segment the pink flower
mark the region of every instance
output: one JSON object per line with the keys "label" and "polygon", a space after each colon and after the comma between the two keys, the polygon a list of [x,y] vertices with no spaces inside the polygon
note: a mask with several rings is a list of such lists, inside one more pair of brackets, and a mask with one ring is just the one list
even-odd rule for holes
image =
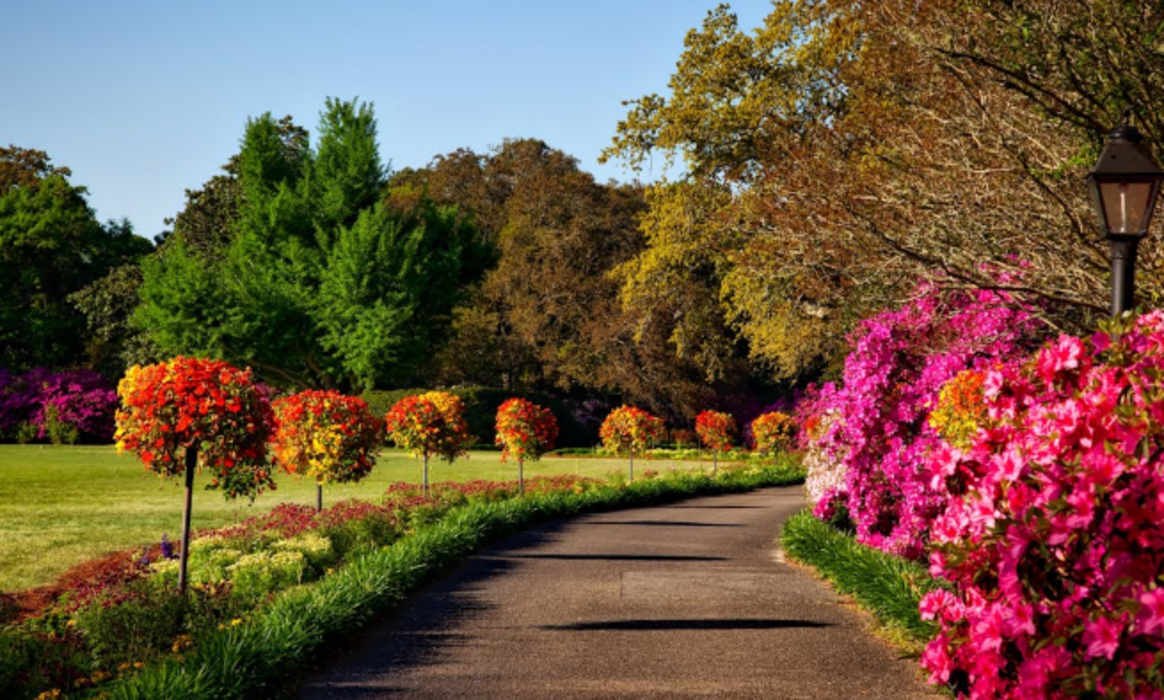
{"label": "pink flower", "polygon": [[1149,635],[1159,635],[1164,629],[1164,588],[1155,588],[1141,594],[1138,599],[1141,605],[1136,621],[1136,629],[1137,633]]}
{"label": "pink flower", "polygon": [[962,617],[964,610],[962,602],[952,593],[943,589],[935,589],[924,596],[919,603],[919,612],[922,620],[932,620],[939,616],[947,622],[956,620]]}
{"label": "pink flower", "polygon": [[1055,342],[1044,347],[1039,353],[1036,359],[1037,371],[1039,376],[1048,383],[1053,382],[1057,375],[1061,372],[1077,369],[1084,350],[1082,340],[1071,336],[1061,335]]}
{"label": "pink flower", "polygon": [[1111,660],[1120,647],[1120,637],[1123,627],[1122,622],[1106,617],[1101,617],[1095,620],[1089,620],[1084,623],[1083,642],[1086,646],[1086,657],[1090,659],[1102,657]]}

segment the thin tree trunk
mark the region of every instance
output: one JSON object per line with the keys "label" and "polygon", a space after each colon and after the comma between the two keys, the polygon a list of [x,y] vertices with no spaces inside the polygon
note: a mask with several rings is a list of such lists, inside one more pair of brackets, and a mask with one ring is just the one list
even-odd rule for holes
{"label": "thin tree trunk", "polygon": [[429,477],[428,466],[429,456],[426,452],[423,457],[423,495],[427,498],[429,491]]}
{"label": "thin tree trunk", "polygon": [[316,508],[317,512],[321,512],[323,508],[323,491],[322,484],[317,483],[316,498]]}
{"label": "thin tree trunk", "polygon": [[718,451],[713,451],[713,477],[717,476],[717,465]]}
{"label": "thin tree trunk", "polygon": [[518,458],[519,474],[519,494],[523,494],[524,492],[523,465],[524,461],[522,458]]}
{"label": "thin tree trunk", "polygon": [[186,448],[185,461],[185,486],[183,520],[179,566],[179,578],[178,582],[179,594],[184,596],[187,589],[188,559],[190,544],[192,497],[194,478],[197,462],[197,447],[191,446]]}
{"label": "thin tree trunk", "polygon": [[633,483],[634,476],[633,463],[633,448],[629,454],[629,476],[628,483]]}

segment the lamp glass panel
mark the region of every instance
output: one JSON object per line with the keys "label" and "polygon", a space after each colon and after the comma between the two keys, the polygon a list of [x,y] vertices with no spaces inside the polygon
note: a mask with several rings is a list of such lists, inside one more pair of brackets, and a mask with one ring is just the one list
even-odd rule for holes
{"label": "lamp glass panel", "polygon": [[1109,234],[1141,234],[1145,233],[1154,186],[1152,182],[1142,181],[1140,182],[1103,182],[1099,184],[1106,222]]}

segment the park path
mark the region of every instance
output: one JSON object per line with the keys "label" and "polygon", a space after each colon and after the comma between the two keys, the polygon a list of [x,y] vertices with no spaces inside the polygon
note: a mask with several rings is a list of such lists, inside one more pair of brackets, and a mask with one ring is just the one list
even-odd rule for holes
{"label": "park path", "polygon": [[774,542],[780,523],[803,506],[801,486],[690,500],[670,505],[590,515],[553,523],[503,539],[423,590],[393,615],[333,654],[299,689],[301,700],[439,699],[492,700],[581,700],[710,698],[784,700],[876,698],[895,699],[935,698],[919,680],[916,661],[903,660],[866,631],[866,623],[822,583],[781,561]]}

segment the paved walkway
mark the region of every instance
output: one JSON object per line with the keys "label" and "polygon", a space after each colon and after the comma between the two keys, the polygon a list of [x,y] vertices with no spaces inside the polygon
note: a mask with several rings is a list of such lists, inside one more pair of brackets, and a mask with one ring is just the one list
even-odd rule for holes
{"label": "paved walkway", "polygon": [[570,700],[715,698],[780,700],[873,698],[898,699],[935,698],[918,679],[916,660],[903,660],[865,631],[865,623],[818,580],[777,561],[773,539],[784,518],[803,507],[801,486],[697,499],[668,506],[603,513],[555,523],[505,539],[425,589],[395,615],[373,627],[306,680],[299,692],[302,699]]}

